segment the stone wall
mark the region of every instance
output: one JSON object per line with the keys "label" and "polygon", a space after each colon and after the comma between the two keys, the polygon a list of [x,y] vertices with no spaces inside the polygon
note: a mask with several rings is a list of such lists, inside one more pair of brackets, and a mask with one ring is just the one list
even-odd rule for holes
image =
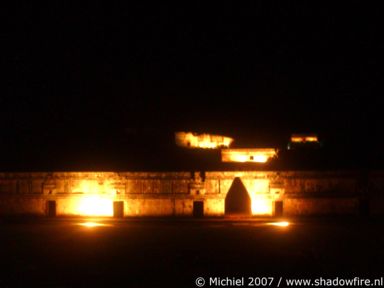
{"label": "stone wall", "polygon": [[316,215],[357,215],[359,212],[359,203],[358,198],[354,197],[348,198],[324,198],[290,199],[288,198],[284,200],[284,215],[289,216]]}
{"label": "stone wall", "polygon": [[192,216],[194,209],[194,201],[203,202],[203,214],[209,216],[225,216],[225,198],[236,177],[240,179],[251,199],[253,215],[274,215],[274,202],[282,200],[284,215],[352,214],[359,213],[361,199],[368,201],[372,214],[382,214],[384,210],[384,171],[376,171],[362,173],[355,171],[218,171],[209,172],[196,172],[82,172],[0,173],[0,214],[33,214],[44,215],[47,211],[47,201],[56,201],[56,214],[60,216],[91,215],[99,205],[101,216],[113,216],[113,201],[123,201],[125,216]]}
{"label": "stone wall", "polygon": [[34,196],[23,196],[1,195],[0,198],[0,215],[12,215],[16,214],[31,215],[45,215],[46,209],[46,200],[40,197]]}

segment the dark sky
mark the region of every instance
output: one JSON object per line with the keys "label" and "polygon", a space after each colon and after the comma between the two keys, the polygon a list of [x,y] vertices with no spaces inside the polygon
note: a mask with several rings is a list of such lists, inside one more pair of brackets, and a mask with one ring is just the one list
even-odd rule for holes
{"label": "dark sky", "polygon": [[[85,159],[81,167],[102,167],[102,163],[111,157],[130,160],[133,156],[126,150],[133,149],[143,154],[154,146],[165,147],[173,141],[172,134],[174,130],[193,130],[228,134],[238,139],[238,145],[250,145],[285,144],[291,132],[316,132],[337,148],[348,146],[350,150],[360,147],[380,147],[383,143],[377,139],[382,125],[380,98],[382,94],[382,68],[379,64],[379,56],[383,50],[380,9],[363,1],[351,1],[341,4],[314,3],[310,1],[278,3],[273,1],[201,1],[158,2],[108,1],[103,4],[96,1],[72,5],[63,0],[47,3],[9,4],[1,9],[1,17],[5,22],[1,29],[1,61],[0,128],[1,167],[10,167],[56,167]],[[144,143],[153,138],[153,145]]]}

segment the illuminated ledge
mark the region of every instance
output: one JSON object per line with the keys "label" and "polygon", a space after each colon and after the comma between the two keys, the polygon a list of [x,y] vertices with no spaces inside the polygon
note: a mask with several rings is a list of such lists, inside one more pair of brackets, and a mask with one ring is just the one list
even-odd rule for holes
{"label": "illuminated ledge", "polygon": [[307,143],[309,142],[314,143],[318,143],[318,136],[315,134],[292,134],[291,138],[291,142],[294,143]]}
{"label": "illuminated ledge", "polygon": [[277,150],[273,148],[244,148],[242,149],[222,149],[221,154],[222,162],[238,162],[243,163],[247,162],[260,163],[266,163],[269,159],[277,156]]}
{"label": "illuminated ledge", "polygon": [[234,140],[234,139],[226,136],[210,134],[199,134],[191,132],[175,132],[175,141],[178,146],[189,148],[217,149],[223,147],[229,147]]}

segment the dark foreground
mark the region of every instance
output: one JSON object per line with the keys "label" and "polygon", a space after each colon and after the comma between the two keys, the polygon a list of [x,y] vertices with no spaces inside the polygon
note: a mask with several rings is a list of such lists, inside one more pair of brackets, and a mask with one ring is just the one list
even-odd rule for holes
{"label": "dark foreground", "polygon": [[201,277],[264,277],[271,276],[275,277],[356,276],[363,277],[384,276],[384,221],[376,219],[313,219],[290,220],[292,225],[285,227],[269,225],[270,220],[229,221],[225,220],[171,220],[159,219],[111,221],[99,219],[97,223],[103,223],[107,226],[85,227],[78,224],[89,220],[79,219],[37,219],[33,220],[19,219],[3,219],[0,224],[1,264],[0,287],[178,287],[195,287],[195,278]]}

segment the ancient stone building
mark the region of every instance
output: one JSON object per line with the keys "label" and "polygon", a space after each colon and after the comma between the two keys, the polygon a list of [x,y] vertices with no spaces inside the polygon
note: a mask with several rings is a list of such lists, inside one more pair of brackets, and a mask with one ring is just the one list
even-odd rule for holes
{"label": "ancient stone building", "polygon": [[119,217],[160,216],[226,216],[236,215],[258,216],[285,216],[331,214],[356,214],[364,213],[379,214],[384,212],[384,171],[374,171],[364,175],[356,171],[209,171],[196,171],[192,172],[78,172],[0,173],[0,213],[4,215],[27,214],[58,216],[115,216]]}
{"label": "ancient stone building", "polygon": [[200,134],[192,132],[175,132],[175,141],[176,145],[186,148],[210,149],[215,149],[225,147],[229,147],[234,140],[233,138],[221,135],[205,134]]}

